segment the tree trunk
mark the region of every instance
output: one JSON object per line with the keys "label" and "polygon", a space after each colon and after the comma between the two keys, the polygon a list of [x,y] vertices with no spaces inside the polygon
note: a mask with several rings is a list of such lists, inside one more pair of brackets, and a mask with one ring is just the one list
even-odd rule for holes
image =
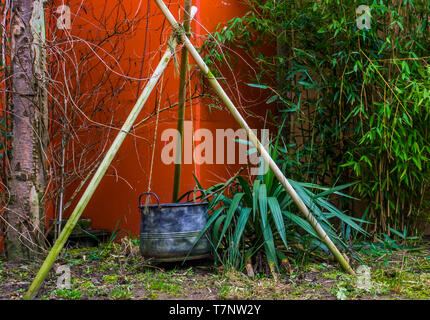
{"label": "tree trunk", "polygon": [[6,210],[8,223],[6,227],[6,250],[9,261],[22,261],[36,258],[43,244],[44,218],[44,197],[46,186],[45,172],[46,168],[47,124],[47,98],[46,85],[47,77],[46,70],[45,31],[43,5],[44,0],[14,0],[12,6],[11,35],[11,92],[11,109],[12,127],[10,172],[8,182],[8,187],[10,196]]}

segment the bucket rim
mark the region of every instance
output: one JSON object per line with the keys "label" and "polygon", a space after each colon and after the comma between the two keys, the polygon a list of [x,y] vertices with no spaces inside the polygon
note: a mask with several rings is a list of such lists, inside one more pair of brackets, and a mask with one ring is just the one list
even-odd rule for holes
{"label": "bucket rim", "polygon": [[141,210],[145,208],[146,207],[150,208],[154,208],[161,207],[161,208],[166,207],[186,207],[191,206],[208,205],[209,202],[208,201],[205,201],[201,202],[194,202],[176,203],[166,203],[156,204],[140,205],[137,207]]}

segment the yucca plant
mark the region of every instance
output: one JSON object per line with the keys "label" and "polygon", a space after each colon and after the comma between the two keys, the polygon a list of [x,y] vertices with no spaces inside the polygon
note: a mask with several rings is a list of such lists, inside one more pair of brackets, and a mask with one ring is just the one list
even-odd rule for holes
{"label": "yucca plant", "polygon": [[[211,215],[205,227],[200,234],[198,240],[206,231],[211,239],[216,264],[239,270],[243,270],[252,257],[260,251],[264,254],[271,272],[275,277],[280,268],[279,261],[283,261],[292,244],[299,247],[307,246],[311,250],[319,247],[329,255],[329,251],[309,223],[299,215],[291,198],[269,169],[264,175],[257,176],[253,182],[241,176],[235,177],[224,183],[218,184],[207,189],[207,193],[213,196],[208,208]],[[329,197],[334,194],[345,197],[350,197],[339,191],[352,185],[350,184],[328,188],[314,184],[288,180],[324,229],[336,246],[349,250],[346,242],[337,234],[335,226],[332,220],[336,219],[342,224],[357,234],[367,234],[361,226],[364,220],[348,216],[329,202]],[[279,152],[278,148],[279,136],[269,150],[274,160]],[[283,172],[286,168],[286,163],[283,163]]]}

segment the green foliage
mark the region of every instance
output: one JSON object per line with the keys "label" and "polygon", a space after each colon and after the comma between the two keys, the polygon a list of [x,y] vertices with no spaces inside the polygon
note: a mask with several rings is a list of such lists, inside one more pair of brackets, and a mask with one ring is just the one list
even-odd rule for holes
{"label": "green foliage", "polygon": [[[259,252],[263,252],[270,270],[274,276],[280,269],[280,262],[285,262],[287,253],[292,250],[291,246],[313,250],[322,249],[326,255],[330,253],[328,249],[307,221],[298,215],[296,206],[288,193],[275,177],[272,171],[268,170],[264,175],[260,175],[251,183],[240,175],[232,181],[216,185],[205,191],[213,197],[209,205],[211,216],[196,242],[203,234],[209,230],[210,236],[214,251],[215,263],[224,265],[228,268],[243,270],[248,262]],[[349,250],[347,244],[337,233],[332,220],[336,219],[350,228],[355,233],[366,234],[360,224],[366,221],[350,217],[330,203],[328,198],[333,195],[344,196],[340,191],[350,185],[326,188],[310,183],[304,183],[288,180],[336,246]],[[277,159],[279,139],[270,148],[272,158]]]}
{"label": "green foliage", "polygon": [[118,278],[118,275],[104,275],[103,278],[104,282],[109,284],[113,284],[117,282]]}
{"label": "green foliage", "polygon": [[82,292],[79,291],[79,290],[72,288],[74,289],[58,289],[54,291],[55,297],[62,299],[64,299],[79,300],[82,296]]}
{"label": "green foliage", "polygon": [[114,288],[112,289],[110,293],[110,298],[113,299],[129,299],[133,298],[133,295],[131,291],[130,290],[132,286],[122,286],[124,287]]}
{"label": "green foliage", "polygon": [[[241,49],[254,68],[245,81],[267,93],[267,103],[276,103],[277,114],[274,118],[288,116],[284,135],[288,149],[284,161],[289,165],[289,177],[319,183],[330,181],[344,183],[356,180],[357,184],[353,186],[355,194],[364,201],[367,208],[363,213],[375,222],[374,230],[393,234],[389,229],[402,230],[406,227],[410,233],[416,234],[427,218],[429,210],[428,197],[430,170],[430,65],[429,1],[425,0],[384,2],[380,1],[367,1],[371,11],[371,29],[357,29],[355,8],[360,4],[354,1],[293,1],[246,0],[250,10],[244,15],[231,20],[204,44],[210,60],[235,62],[234,50]],[[353,209],[356,204],[349,201],[344,203],[345,208]]]}

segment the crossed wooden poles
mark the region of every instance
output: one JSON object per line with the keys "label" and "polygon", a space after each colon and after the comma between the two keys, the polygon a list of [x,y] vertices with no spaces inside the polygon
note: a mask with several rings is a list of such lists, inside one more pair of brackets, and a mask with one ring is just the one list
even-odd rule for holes
{"label": "crossed wooden poles", "polygon": [[[250,128],[221,86],[186,35],[182,26],[178,23],[162,0],[154,0],[159,8],[173,28],[174,32],[170,38],[168,47],[152,76],[151,76],[137,101],[91,180],[59,236],[38,272],[30,287],[24,296],[24,299],[32,299],[37,293],[40,287],[79,219],[86,206],[92,197],[98,186],[101,180],[119,149],[125,138],[129,133],[135,121],[163,72],[166,68],[171,58],[175,53],[176,48],[179,43],[183,43],[197,64],[203,74],[207,77],[208,81],[240,126],[246,131],[248,137],[255,146],[263,159],[273,172],[276,177],[288,193],[319,236],[333,254],[345,271],[353,275],[356,274],[343,256],[314,217],[283,174],[264,147]],[[191,11],[191,21],[196,10]]]}

